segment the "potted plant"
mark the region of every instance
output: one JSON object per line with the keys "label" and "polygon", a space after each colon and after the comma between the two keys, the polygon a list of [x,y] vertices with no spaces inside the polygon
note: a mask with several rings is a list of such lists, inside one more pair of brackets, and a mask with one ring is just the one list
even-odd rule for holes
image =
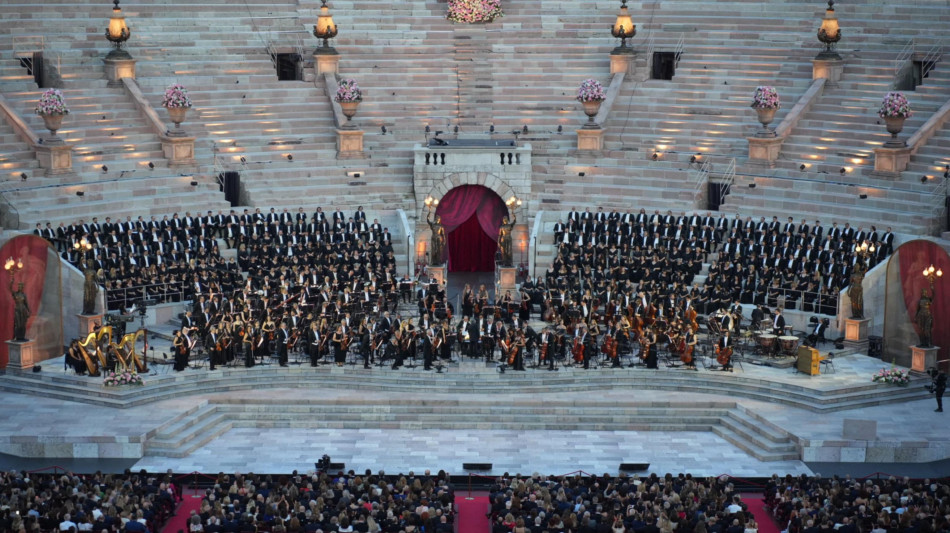
{"label": "potted plant", "polygon": [[504,16],[501,6],[501,0],[448,0],[448,7],[447,18],[453,22],[473,24],[488,23],[492,21],[496,18]]}
{"label": "potted plant", "polygon": [[352,116],[355,116],[358,106],[362,100],[362,92],[357,82],[352,79],[342,79],[339,83],[334,99],[339,103],[343,113],[347,119],[347,123],[341,127],[348,129],[355,129],[356,126],[351,123]]}
{"label": "potted plant", "polygon": [[762,124],[763,129],[755,135],[761,137],[773,137],[776,135],[774,131],[769,129],[768,126],[774,119],[776,112],[780,107],[780,100],[777,90],[771,86],[758,86],[754,92],[751,106],[756,112],[760,123]]}
{"label": "potted plant", "polygon": [[188,94],[187,89],[182,85],[177,83],[168,87],[165,91],[162,102],[162,106],[166,108],[169,114],[171,120],[175,126],[174,132],[168,132],[171,134],[185,135],[180,127],[180,123],[184,121],[187,111],[192,107],[192,103]]}
{"label": "potted plant", "polygon": [[104,386],[109,387],[115,387],[125,385],[144,385],[144,381],[140,375],[133,370],[125,369],[117,371],[104,372]]}
{"label": "potted plant", "polygon": [[888,92],[883,99],[878,115],[885,120],[887,132],[891,133],[891,138],[884,146],[893,146],[902,147],[906,143],[897,139],[897,135],[902,131],[905,119],[913,115],[909,103],[902,92]]}
{"label": "potted plant", "polygon": [[583,81],[578,90],[576,99],[581,102],[585,113],[588,117],[588,122],[582,127],[585,129],[599,129],[599,127],[593,119],[599,111],[601,104],[605,98],[605,92],[601,83],[594,79],[588,79]]}
{"label": "potted plant", "polygon": [[57,137],[56,133],[61,127],[64,116],[69,113],[63,93],[58,89],[51,88],[43,92],[35,109],[35,113],[43,119],[45,127],[52,133],[46,144],[62,143],[61,139]]}

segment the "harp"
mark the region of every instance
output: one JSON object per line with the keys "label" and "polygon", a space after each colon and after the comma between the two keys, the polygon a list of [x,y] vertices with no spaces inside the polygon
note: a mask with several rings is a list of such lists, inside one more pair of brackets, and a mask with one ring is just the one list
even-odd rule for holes
{"label": "harp", "polygon": [[[112,345],[115,351],[118,362],[125,369],[131,369],[139,373],[143,373],[148,371],[145,349],[147,345],[146,334],[146,330],[139,328],[136,332],[124,335],[118,344]],[[141,346],[142,354],[138,354],[137,347]]]}
{"label": "harp", "polygon": [[96,331],[89,333],[85,339],[78,342],[80,350],[85,361],[90,375],[95,376],[100,375],[100,371],[108,366],[107,357],[108,349],[111,344],[112,332],[112,326],[105,326]]}

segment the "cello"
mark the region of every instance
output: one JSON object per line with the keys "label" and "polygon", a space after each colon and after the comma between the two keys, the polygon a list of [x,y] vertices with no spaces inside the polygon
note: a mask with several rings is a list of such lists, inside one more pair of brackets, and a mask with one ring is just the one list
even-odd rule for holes
{"label": "cello", "polygon": [[730,363],[733,352],[732,348],[728,346],[724,348],[720,348],[719,344],[717,342],[716,347],[717,362],[725,368]]}
{"label": "cello", "polygon": [[582,363],[584,360],[584,346],[581,340],[581,336],[575,336],[573,345],[572,349],[573,357],[574,362],[578,363]]}

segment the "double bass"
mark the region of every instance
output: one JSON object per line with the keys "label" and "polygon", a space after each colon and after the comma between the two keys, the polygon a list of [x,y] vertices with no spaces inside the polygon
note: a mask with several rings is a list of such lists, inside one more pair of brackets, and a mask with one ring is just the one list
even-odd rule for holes
{"label": "double bass", "polygon": [[581,340],[581,336],[575,336],[572,350],[574,362],[579,363],[583,363],[585,355],[584,354],[584,346]]}
{"label": "double bass", "polygon": [[514,365],[520,346],[519,342],[515,339],[511,339],[508,358],[508,366]]}

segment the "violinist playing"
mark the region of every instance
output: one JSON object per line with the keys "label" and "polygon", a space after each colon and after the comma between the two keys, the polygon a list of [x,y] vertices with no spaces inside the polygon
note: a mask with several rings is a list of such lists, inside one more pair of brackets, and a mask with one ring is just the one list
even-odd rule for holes
{"label": "violinist playing", "polygon": [[526,344],[525,336],[523,331],[517,330],[512,334],[511,339],[509,358],[509,363],[514,371],[525,371],[524,362],[524,352]]}
{"label": "violinist playing", "polygon": [[641,347],[641,357],[644,361],[648,369],[658,369],[658,357],[656,344],[657,340],[657,336],[652,327],[648,326],[645,330],[640,340]]}
{"label": "violinist playing", "polygon": [[217,325],[210,327],[210,332],[205,340],[205,346],[207,347],[209,355],[209,370],[214,372],[216,364],[220,364],[223,350],[222,343],[222,339],[218,332]]}
{"label": "violinist playing", "polygon": [[685,327],[685,349],[681,357],[686,369],[697,370],[694,354],[698,339],[696,333],[696,327],[690,324]]}

